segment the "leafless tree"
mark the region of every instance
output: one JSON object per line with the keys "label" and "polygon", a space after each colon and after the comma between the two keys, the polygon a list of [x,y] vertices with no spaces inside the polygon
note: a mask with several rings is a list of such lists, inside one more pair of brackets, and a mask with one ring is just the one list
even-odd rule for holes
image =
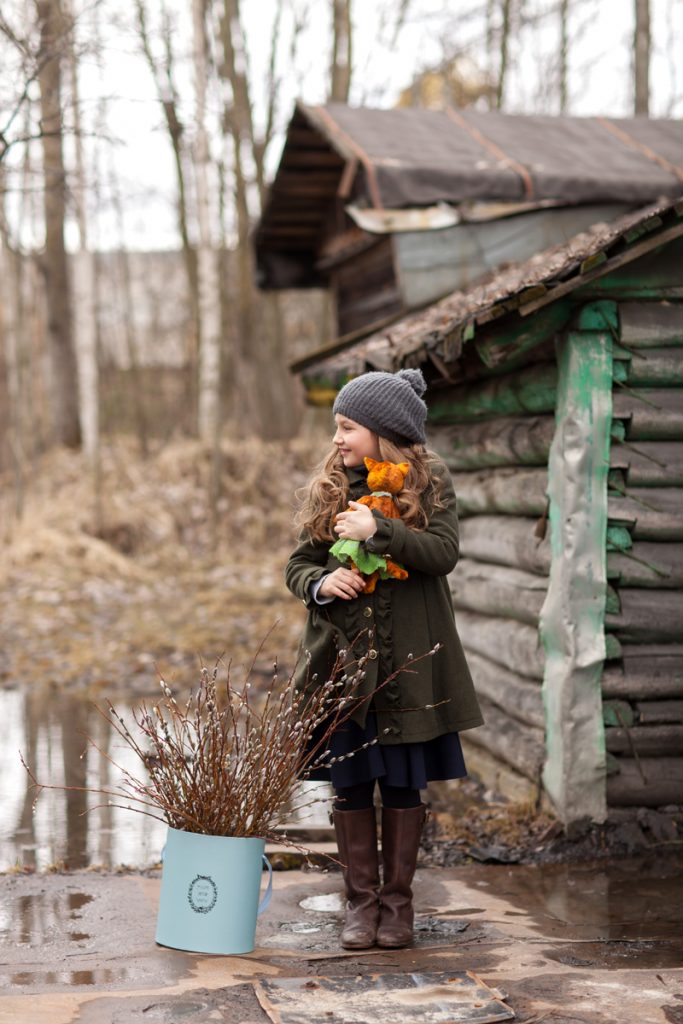
{"label": "leafless tree", "polygon": [[634,114],[648,116],[650,107],[650,73],[651,37],[650,0],[635,0],[635,17],[634,40]]}
{"label": "leafless tree", "polygon": [[179,97],[175,80],[172,19],[163,0],[161,6],[161,55],[155,54],[145,0],[135,0],[135,5],[139,35],[143,54],[155,84],[157,94],[162,110],[173,154],[177,189],[176,211],[178,232],[180,237],[190,304],[190,331],[188,336],[187,359],[188,400],[191,408],[196,408],[196,383],[199,339],[199,292],[197,274],[196,252],[190,237],[189,222],[190,217],[188,196],[185,143],[185,128],[179,114]]}
{"label": "leafless tree", "polygon": [[40,37],[38,57],[39,67],[38,79],[40,88],[40,130],[43,156],[45,245],[42,263],[48,312],[48,336],[52,377],[52,405],[55,439],[69,446],[77,446],[80,442],[77,369],[72,337],[72,315],[68,264],[65,243],[66,199],[66,174],[63,151],[62,70],[66,54],[69,29],[60,0],[34,0]]}
{"label": "leafless tree", "polygon": [[348,103],[352,69],[352,51],[353,33],[351,11],[351,0],[331,0],[332,6],[332,50],[330,68],[330,101]]}

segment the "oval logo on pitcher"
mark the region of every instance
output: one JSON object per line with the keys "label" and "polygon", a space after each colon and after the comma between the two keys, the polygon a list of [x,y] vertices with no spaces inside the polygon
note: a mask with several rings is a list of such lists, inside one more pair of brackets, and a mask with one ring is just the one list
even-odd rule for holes
{"label": "oval logo on pitcher", "polygon": [[210,912],[214,907],[217,901],[218,890],[216,885],[211,876],[197,875],[190,884],[188,891],[188,901],[192,910],[197,913],[205,914]]}

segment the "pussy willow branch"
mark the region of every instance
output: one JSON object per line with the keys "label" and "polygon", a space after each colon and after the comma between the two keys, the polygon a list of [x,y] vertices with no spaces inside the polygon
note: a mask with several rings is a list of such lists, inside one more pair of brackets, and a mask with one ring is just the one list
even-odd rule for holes
{"label": "pussy willow branch", "polygon": [[[114,798],[107,805],[133,810],[182,830],[215,835],[251,836],[288,841],[277,831],[291,813],[298,785],[329,758],[329,745],[332,733],[373,697],[358,693],[365,677],[367,655],[351,663],[346,652],[341,650],[326,681],[297,691],[292,674],[281,685],[275,662],[270,685],[264,694],[257,691],[251,680],[254,663],[240,688],[233,685],[229,662],[224,684],[218,689],[218,663],[212,672],[202,667],[199,685],[182,707],[162,677],[160,684],[163,697],[150,707],[145,703],[131,712],[135,728],[107,701],[107,711],[95,706],[121,740],[127,745],[148,772],[143,781],[88,737],[91,746],[121,775],[121,781],[113,787],[70,787],[42,784],[23,758],[22,762],[39,794],[42,789],[69,789]],[[418,658],[412,658],[381,683],[380,689],[403,672],[410,672]],[[359,746],[363,750],[379,741],[378,737]],[[438,646],[420,657],[434,655]]]}

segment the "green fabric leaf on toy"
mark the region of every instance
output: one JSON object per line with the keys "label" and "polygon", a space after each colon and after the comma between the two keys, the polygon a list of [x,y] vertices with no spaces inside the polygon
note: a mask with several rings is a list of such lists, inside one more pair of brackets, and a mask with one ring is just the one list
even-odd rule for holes
{"label": "green fabric leaf on toy", "polygon": [[330,549],[332,555],[337,558],[343,565],[351,561],[356,565],[362,574],[369,575],[378,570],[386,578],[386,557],[369,551],[357,540],[339,539]]}

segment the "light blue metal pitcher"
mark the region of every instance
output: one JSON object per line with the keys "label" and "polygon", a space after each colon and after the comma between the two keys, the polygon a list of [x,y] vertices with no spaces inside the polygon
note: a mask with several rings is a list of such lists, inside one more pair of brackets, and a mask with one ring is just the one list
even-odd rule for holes
{"label": "light blue metal pitcher", "polygon": [[[163,859],[162,881],[156,935],[156,943],[182,950],[213,954],[243,954],[254,950],[257,917],[268,907],[272,893],[272,868],[264,854],[265,840],[256,838],[240,838],[204,835],[169,828]],[[259,904],[259,894],[264,863],[269,873],[267,889]]]}

